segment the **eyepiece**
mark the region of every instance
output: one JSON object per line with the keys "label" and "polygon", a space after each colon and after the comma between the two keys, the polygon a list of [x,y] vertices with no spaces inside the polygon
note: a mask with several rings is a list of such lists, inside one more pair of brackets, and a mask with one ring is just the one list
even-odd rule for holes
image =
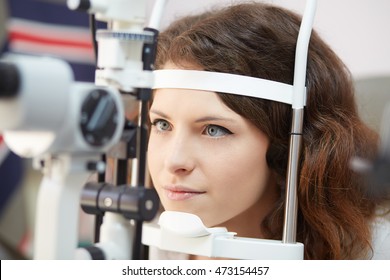
{"label": "eyepiece", "polygon": [[18,94],[20,83],[20,77],[18,69],[15,65],[10,63],[4,62],[0,62],[0,98],[10,98],[14,97]]}

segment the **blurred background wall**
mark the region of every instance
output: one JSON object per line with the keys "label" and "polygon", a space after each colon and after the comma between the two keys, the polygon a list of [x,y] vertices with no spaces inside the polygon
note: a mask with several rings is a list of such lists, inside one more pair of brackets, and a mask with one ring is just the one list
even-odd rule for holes
{"label": "blurred background wall", "polygon": [[[365,78],[369,76],[390,75],[390,17],[388,16],[390,9],[390,1],[386,0],[318,0],[318,7],[315,22],[315,28],[340,56],[351,70],[356,78]],[[172,0],[168,0],[165,13],[162,20],[162,27],[166,26],[171,20],[185,14],[194,13],[211,7],[244,1],[240,0],[198,0],[194,1]],[[305,0],[265,0],[262,2],[268,2],[283,6],[301,13],[304,11]],[[4,5],[7,0],[0,0],[0,38],[4,37],[4,18],[6,11]],[[146,0],[150,12],[150,10],[155,0]],[[51,0],[51,2],[65,3],[65,0]]]}

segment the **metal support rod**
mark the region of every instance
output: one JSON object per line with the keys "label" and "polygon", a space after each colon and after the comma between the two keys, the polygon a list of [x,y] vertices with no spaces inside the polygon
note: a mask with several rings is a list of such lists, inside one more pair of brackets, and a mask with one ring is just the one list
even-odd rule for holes
{"label": "metal support rod", "polygon": [[115,169],[116,175],[115,182],[117,186],[127,184],[128,166],[128,160],[126,159],[117,159],[116,164],[116,171]]}
{"label": "metal support rod", "polygon": [[[148,113],[148,100],[140,100],[140,111],[137,136],[137,161],[138,169],[137,167],[138,174],[137,178],[138,186],[145,187],[146,165],[146,157],[147,147],[148,131],[147,127]],[[150,91],[150,89],[143,89],[140,91]],[[150,96],[150,93],[145,93],[149,96]]]}
{"label": "metal support rod", "polygon": [[297,217],[298,202],[297,193],[299,177],[299,164],[301,152],[304,111],[304,106],[306,102],[306,90],[305,86],[306,82],[307,62],[309,45],[317,4],[317,0],[307,0],[298,36],[296,48],[293,87],[292,120],[288,166],[286,178],[286,193],[285,212],[283,232],[282,243],[296,243]]}
{"label": "metal support rod", "polygon": [[[137,168],[136,170],[137,174],[137,187],[141,188],[145,187],[146,169],[147,138],[148,137],[147,126],[146,128],[148,117],[148,102],[150,98],[151,93],[151,89],[140,89],[139,95],[140,103],[140,108],[138,124],[137,141],[137,162],[136,160]],[[135,221],[135,234],[133,248],[133,256],[132,256],[134,260],[146,259],[147,251],[142,244],[142,229],[143,221]]]}
{"label": "metal support rod", "polygon": [[[138,98],[140,101],[140,105],[138,121],[137,142],[137,158],[136,162],[137,166],[136,170],[134,170],[137,175],[136,182],[137,182],[136,186],[141,188],[146,186],[146,166],[148,131],[147,127],[148,119],[148,103],[152,94],[152,88],[140,88],[138,94]],[[146,31],[151,31],[154,35],[154,39],[152,43],[145,43],[143,47],[142,62],[143,60],[143,70],[148,71],[153,71],[154,66],[157,44],[158,30],[156,29],[155,23],[159,22],[159,19],[154,22],[153,26],[145,28]],[[133,248],[133,260],[148,259],[148,247],[142,245],[142,233],[143,221],[135,221],[135,234]],[[157,7],[158,13],[154,12],[154,18],[157,14],[161,14],[165,1],[157,1]]]}
{"label": "metal support rod", "polygon": [[299,162],[301,150],[302,143],[302,134],[301,134],[303,122],[303,109],[293,109],[293,122],[291,134],[290,139],[290,145],[289,158],[287,172],[287,180],[285,209],[284,220],[283,235],[282,242],[287,243],[295,243],[296,239],[297,217],[298,202],[297,195],[297,191],[299,172],[298,173],[299,166]]}

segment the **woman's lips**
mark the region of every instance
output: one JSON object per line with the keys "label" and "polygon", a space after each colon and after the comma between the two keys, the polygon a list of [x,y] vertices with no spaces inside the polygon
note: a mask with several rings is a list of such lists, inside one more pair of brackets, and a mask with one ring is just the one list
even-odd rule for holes
{"label": "woman's lips", "polygon": [[205,193],[204,191],[199,191],[184,187],[178,186],[168,186],[163,188],[168,199],[176,201],[181,201],[186,200]]}

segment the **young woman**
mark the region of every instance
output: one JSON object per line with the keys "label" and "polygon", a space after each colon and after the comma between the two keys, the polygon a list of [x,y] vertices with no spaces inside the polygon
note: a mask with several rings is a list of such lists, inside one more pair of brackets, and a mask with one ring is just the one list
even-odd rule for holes
{"label": "young woman", "polygon": [[[207,227],[222,226],[242,237],[264,238],[281,240],[284,214],[285,191],[291,122],[291,105],[263,99],[209,91],[165,88],[156,90],[150,110],[151,130],[148,154],[149,168],[152,180],[165,210],[188,212],[198,215]],[[385,217],[378,217],[379,205],[385,201],[366,196],[364,180],[349,168],[352,157],[373,158],[377,152],[377,135],[366,126],[358,116],[351,77],[344,64],[321,38],[314,31],[311,36],[308,58],[306,83],[307,99],[303,129],[303,145],[299,172],[297,240],[305,245],[304,259],[361,259],[390,257],[390,229]],[[219,10],[184,18],[175,22],[159,36],[156,68],[198,70],[237,74],[275,81],[291,85],[293,81],[296,43],[301,20],[299,16],[282,8],[260,3],[248,3],[230,6]]]}

